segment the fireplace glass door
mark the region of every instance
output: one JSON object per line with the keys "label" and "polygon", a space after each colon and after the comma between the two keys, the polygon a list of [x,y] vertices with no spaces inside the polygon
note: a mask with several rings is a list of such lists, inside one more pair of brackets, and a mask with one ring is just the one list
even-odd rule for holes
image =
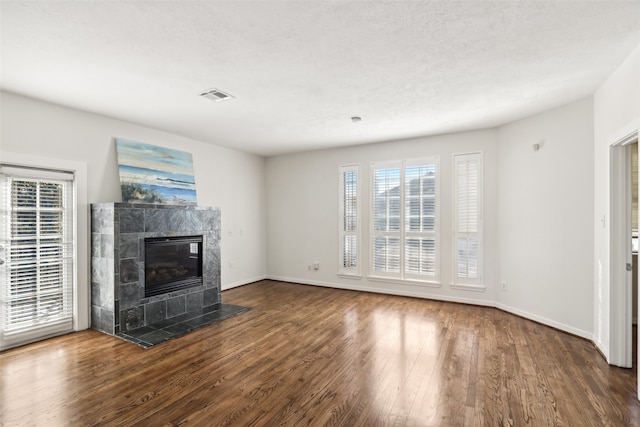
{"label": "fireplace glass door", "polygon": [[145,247],[145,297],[148,297],[202,285],[202,236],[183,236],[181,237],[170,237],[150,238],[144,239]]}

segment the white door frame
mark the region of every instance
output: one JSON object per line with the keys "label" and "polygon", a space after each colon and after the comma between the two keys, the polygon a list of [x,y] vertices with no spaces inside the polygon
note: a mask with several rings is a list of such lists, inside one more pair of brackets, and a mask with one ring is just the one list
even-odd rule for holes
{"label": "white door frame", "polygon": [[632,156],[630,144],[637,140],[637,130],[610,145],[610,297],[610,342],[609,363],[621,367],[632,368],[632,273],[628,267],[632,265],[631,241],[632,229],[631,219],[632,199],[631,160]]}
{"label": "white door frame", "polygon": [[45,169],[56,169],[74,172],[76,184],[76,201],[77,209],[74,226],[76,230],[77,240],[77,252],[75,258],[77,275],[74,279],[74,315],[73,330],[77,331],[90,328],[91,322],[91,302],[90,235],[91,237],[89,219],[90,207],[88,203],[88,168],[85,162],[36,156],[31,154],[0,151],[0,157],[3,163],[19,166],[33,167]]}

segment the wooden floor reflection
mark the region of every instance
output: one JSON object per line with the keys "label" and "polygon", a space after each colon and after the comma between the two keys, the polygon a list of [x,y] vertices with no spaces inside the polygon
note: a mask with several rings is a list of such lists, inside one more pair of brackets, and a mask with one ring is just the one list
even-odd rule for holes
{"label": "wooden floor reflection", "polygon": [[131,425],[274,426],[321,425],[364,426],[463,426],[640,425],[639,405],[635,391],[636,369],[610,368],[589,342],[495,309],[417,299],[337,290],[278,282],[264,281],[223,292],[223,302],[252,307],[248,312],[146,350],[95,331],[83,331],[0,353],[0,426]]}

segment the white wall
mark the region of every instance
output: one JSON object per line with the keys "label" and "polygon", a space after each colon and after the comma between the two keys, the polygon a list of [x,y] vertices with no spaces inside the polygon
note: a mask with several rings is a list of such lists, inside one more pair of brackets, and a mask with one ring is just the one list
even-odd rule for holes
{"label": "white wall", "polygon": [[[268,273],[271,278],[329,286],[492,305],[497,281],[496,202],[497,156],[494,130],[487,130],[455,134],[293,154],[267,158],[268,230],[267,243]],[[366,276],[369,269],[368,244],[369,235],[368,208],[370,204],[369,167],[372,162],[418,158],[440,155],[441,275],[441,287],[429,287],[369,280]],[[452,157],[454,153],[473,152],[481,150],[484,154],[485,228],[485,282],[487,289],[482,292],[451,289],[453,255],[451,246],[452,188]],[[360,164],[362,206],[362,280],[338,277],[338,191],[339,165]],[[320,263],[319,271],[308,270],[308,265],[316,261]]]}
{"label": "white wall", "polygon": [[[610,145],[630,130],[637,129],[640,122],[640,46],[638,46],[619,68],[604,82],[594,95],[594,164],[595,171],[594,198],[594,221],[592,226],[594,230],[594,276],[595,280],[594,297],[595,342],[603,353],[609,358],[610,352],[610,296],[612,291],[610,281],[610,224],[608,219],[610,211]],[[606,218],[604,225],[599,220],[604,217]]]}
{"label": "white wall", "polygon": [[[498,306],[505,309],[590,339],[593,331],[593,182],[593,155],[592,99],[588,98],[502,127],[497,130],[499,161],[498,208],[500,263],[500,279],[507,282],[507,290],[498,292]],[[534,151],[533,144],[540,144],[540,150]]]}
{"label": "white wall", "polygon": [[[594,340],[607,356],[610,344],[609,223],[602,227],[598,219],[609,214],[609,148],[612,138],[640,123],[640,45],[594,95],[593,102],[587,99],[496,129],[270,157],[266,160],[256,156],[195,141],[142,126],[1,92],[0,152],[21,153],[87,163],[89,173],[88,202],[120,201],[114,136],[193,152],[199,204],[223,208],[223,289],[268,276],[305,283],[493,305]],[[441,156],[441,287],[434,288],[373,281],[366,278],[369,259],[363,256],[363,279],[357,280],[338,277],[338,166],[346,164],[360,163],[364,212],[369,206],[369,162],[429,156]],[[451,238],[451,155],[459,152],[484,151],[485,292],[462,291],[450,288],[452,265]],[[369,235],[367,217],[364,213],[362,242],[367,243]],[[319,271],[308,270],[308,264],[320,262]],[[541,151],[533,152],[531,145],[542,142]],[[507,281],[508,291],[499,290],[502,281]]]}
{"label": "white wall", "polygon": [[[267,159],[268,262],[268,277],[297,282],[495,306],[590,339],[593,335],[593,156],[592,99],[588,98],[554,110],[496,129],[278,156]],[[370,280],[366,277],[369,267],[368,246],[369,234],[368,211],[370,202],[369,169],[370,162],[414,158],[439,154],[441,167],[441,286],[436,288]],[[452,289],[451,201],[453,153],[479,151],[484,153],[485,292]],[[355,163],[360,165],[363,201],[362,268],[363,278],[359,280],[338,277],[338,166]],[[308,265],[316,261],[320,263],[320,271],[309,270]],[[532,148],[533,143],[542,143],[541,151],[534,152]],[[501,280],[507,281],[508,291],[501,291]]]}
{"label": "white wall", "polygon": [[[0,92],[1,119],[0,153],[6,152],[69,160],[86,163],[88,171],[88,203],[121,201],[115,144],[113,138],[118,137],[189,152],[193,155],[198,205],[220,207],[222,214],[222,288],[224,289],[264,278],[266,274],[266,257],[265,252],[266,200],[264,178],[265,158],[208,144],[127,122],[47,103],[6,92]],[[88,230],[82,238],[89,239]]]}

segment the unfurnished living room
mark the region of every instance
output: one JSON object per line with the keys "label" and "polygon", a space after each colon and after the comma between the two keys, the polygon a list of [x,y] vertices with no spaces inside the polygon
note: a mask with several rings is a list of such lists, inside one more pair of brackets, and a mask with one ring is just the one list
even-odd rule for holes
{"label": "unfurnished living room", "polygon": [[638,134],[640,127],[640,1],[4,1],[0,1],[0,426],[379,426],[640,426],[637,366],[638,266]]}

